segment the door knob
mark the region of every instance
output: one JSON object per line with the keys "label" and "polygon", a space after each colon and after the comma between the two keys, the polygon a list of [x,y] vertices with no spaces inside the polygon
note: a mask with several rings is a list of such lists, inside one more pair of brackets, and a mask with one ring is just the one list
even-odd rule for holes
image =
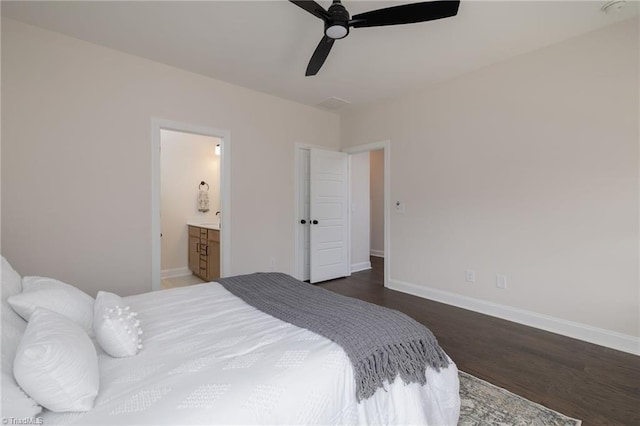
{"label": "door knob", "polygon": [[300,220],[301,225],[302,224],[306,224],[306,220],[305,219],[301,219],[303,220]]}
{"label": "door knob", "polygon": [[317,220],[313,220],[312,222],[314,225],[318,224],[318,221]]}

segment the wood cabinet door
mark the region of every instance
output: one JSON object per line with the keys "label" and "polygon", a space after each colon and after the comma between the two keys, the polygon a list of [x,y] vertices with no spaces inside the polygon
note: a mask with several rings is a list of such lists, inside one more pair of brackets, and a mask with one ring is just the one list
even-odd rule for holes
{"label": "wood cabinet door", "polygon": [[208,280],[211,281],[216,279],[220,277],[220,250],[219,235],[219,231],[214,231],[213,235],[211,230],[209,232],[209,238],[211,238],[207,241],[208,251],[207,261],[208,271]]}
{"label": "wood cabinet door", "polygon": [[188,260],[188,264],[189,268],[194,274],[199,275],[200,273],[199,269],[200,261],[199,246],[200,240],[199,236],[195,236],[189,235]]}
{"label": "wood cabinet door", "polygon": [[220,277],[220,243],[212,241],[208,241],[208,256],[207,260],[208,274],[208,280],[211,281],[216,279]]}

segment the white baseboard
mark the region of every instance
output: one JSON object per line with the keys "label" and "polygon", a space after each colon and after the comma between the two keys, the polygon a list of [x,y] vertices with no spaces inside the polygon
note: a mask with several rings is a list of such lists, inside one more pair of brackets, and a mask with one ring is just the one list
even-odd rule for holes
{"label": "white baseboard", "polygon": [[367,262],[363,262],[352,264],[351,267],[351,273],[357,272],[365,270],[371,269],[371,262],[369,261],[365,261]]}
{"label": "white baseboard", "polygon": [[575,322],[491,302],[428,287],[390,279],[388,288],[454,306],[492,316],[566,336],[640,356],[640,338]]}
{"label": "white baseboard", "polygon": [[379,257],[384,258],[384,251],[380,250],[376,250],[372,249],[370,251],[370,256]]}
{"label": "white baseboard", "polygon": [[161,271],[161,279],[166,279],[190,275],[193,273],[187,267],[183,267],[181,268],[176,268],[164,270]]}

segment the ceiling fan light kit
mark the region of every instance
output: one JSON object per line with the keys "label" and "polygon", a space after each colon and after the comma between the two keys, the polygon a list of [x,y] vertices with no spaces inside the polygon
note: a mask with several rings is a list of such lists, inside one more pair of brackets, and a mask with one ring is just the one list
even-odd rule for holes
{"label": "ceiling fan light kit", "polygon": [[334,1],[332,5],[329,7],[328,12],[330,20],[325,21],[325,35],[330,38],[335,39],[341,39],[347,36],[349,32],[349,21],[350,17],[348,12],[342,4],[338,1]]}
{"label": "ceiling fan light kit", "polygon": [[350,17],[349,13],[339,0],[333,0],[332,4],[327,11],[313,0],[288,0],[324,22],[324,35],[313,54],[307,68],[305,76],[315,76],[324,63],[332,47],[335,40],[345,38],[349,33],[350,27],[357,28],[396,25],[423,22],[451,17],[457,14],[460,1],[453,1],[441,0],[401,5],[367,12]]}
{"label": "ceiling fan light kit", "polygon": [[335,24],[325,29],[325,34],[329,37],[333,39],[340,39],[345,37],[348,33],[348,28],[344,26]]}

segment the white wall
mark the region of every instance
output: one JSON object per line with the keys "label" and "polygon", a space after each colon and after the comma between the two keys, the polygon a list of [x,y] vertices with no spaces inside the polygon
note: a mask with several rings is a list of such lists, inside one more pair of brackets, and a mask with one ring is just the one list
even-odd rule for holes
{"label": "white wall", "polygon": [[370,159],[369,152],[364,152],[350,155],[350,164],[351,220],[351,269],[353,273],[360,270],[370,269],[370,169]]}
{"label": "white wall", "polygon": [[194,74],[4,18],[2,22],[2,252],[20,273],[50,276],[69,282],[90,293],[105,289],[124,295],[151,291],[151,121],[154,117],[229,131],[231,136],[231,274],[268,270],[271,255],[276,259],[278,270],[294,273],[294,147],[296,142],[336,149],[339,145],[339,119],[337,115]]}
{"label": "white wall", "polygon": [[[406,202],[406,214],[391,213],[391,286],[424,295],[444,295],[454,301],[474,300],[516,309],[514,315],[523,311],[562,320],[555,322],[571,328],[577,323],[585,333],[606,331],[638,348],[640,316],[638,228],[639,220],[639,52],[637,20],[631,20],[506,61],[403,97],[373,104],[342,115],[342,141],[353,146],[386,139],[391,140],[391,199]],[[507,274],[508,289],[495,288],[495,273]],[[464,269],[476,270],[476,284],[465,283]]]}
{"label": "white wall", "polygon": [[[215,154],[215,145],[222,143],[219,138],[166,130],[160,130],[161,144],[161,234],[161,268],[163,275],[173,275],[188,272],[188,233],[187,222],[201,223],[206,222],[219,222],[215,212],[220,211],[220,156]],[[208,184],[209,212],[200,212],[198,203],[199,185],[203,180]]]}
{"label": "white wall", "polygon": [[371,209],[371,232],[370,236],[371,240],[370,249],[372,255],[380,256],[384,256],[384,150],[376,150],[370,152],[370,187]]}

